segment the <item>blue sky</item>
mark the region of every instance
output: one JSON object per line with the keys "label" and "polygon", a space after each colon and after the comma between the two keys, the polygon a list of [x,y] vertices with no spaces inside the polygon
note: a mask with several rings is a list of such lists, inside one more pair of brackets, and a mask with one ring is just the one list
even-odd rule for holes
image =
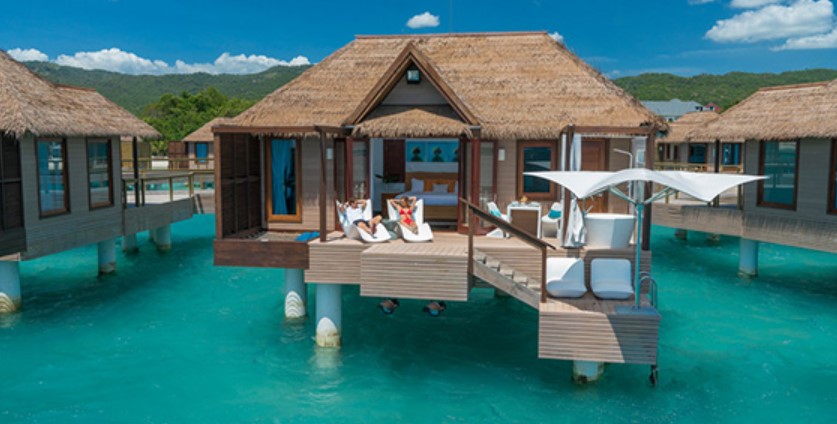
{"label": "blue sky", "polygon": [[382,0],[363,1],[193,0],[32,0],[5,2],[0,20],[0,47],[21,59],[46,59],[69,65],[134,73],[210,72],[249,73],[277,64],[317,62],[352,39],[355,34],[389,34],[455,32],[540,30],[558,33],[569,48],[611,77],[650,72],[669,72],[682,75],[736,71],[771,72],[821,67],[837,68],[837,21],[832,0],[590,0],[584,1],[550,0],[454,0],[451,14],[451,0],[430,1]]}

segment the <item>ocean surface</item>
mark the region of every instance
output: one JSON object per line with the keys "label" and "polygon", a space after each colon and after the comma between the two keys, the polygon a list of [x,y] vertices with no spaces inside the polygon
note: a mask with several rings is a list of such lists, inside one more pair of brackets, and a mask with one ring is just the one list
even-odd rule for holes
{"label": "ocean surface", "polygon": [[[420,313],[424,302],[404,301],[394,316],[384,316],[376,309],[377,299],[359,297],[357,287],[344,288],[342,351],[315,348],[313,319],[297,325],[283,322],[282,270],[219,268],[212,266],[213,216],[198,216],[173,227],[173,251],[159,254],[142,235],[139,255],[118,255],[118,274],[98,279],[95,245],[21,264],[24,311],[0,320],[0,423],[321,422],[361,423],[386,422],[543,422],[594,423],[837,422],[837,255],[762,244],[759,278],[749,281],[736,278],[738,239],[723,237],[719,246],[708,246],[700,234],[691,233],[688,243],[675,240],[671,229],[654,227],[654,274],[659,284],[662,320],[658,387],[648,385],[648,366],[610,365],[601,381],[585,387],[572,384],[570,362],[536,359],[537,314],[513,299],[495,299],[490,290],[476,290],[468,303],[452,303],[439,319]],[[314,289],[309,293],[309,312],[313,313]]]}

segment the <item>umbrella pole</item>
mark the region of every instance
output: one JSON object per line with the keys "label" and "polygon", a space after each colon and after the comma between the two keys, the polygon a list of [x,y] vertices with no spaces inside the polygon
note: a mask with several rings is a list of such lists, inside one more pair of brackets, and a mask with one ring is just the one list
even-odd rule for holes
{"label": "umbrella pole", "polygon": [[634,279],[635,301],[635,308],[640,308],[640,276],[641,272],[640,268],[641,254],[641,249],[643,238],[642,227],[644,207],[644,184],[637,184],[637,195],[635,204],[637,215],[637,234],[635,248]]}

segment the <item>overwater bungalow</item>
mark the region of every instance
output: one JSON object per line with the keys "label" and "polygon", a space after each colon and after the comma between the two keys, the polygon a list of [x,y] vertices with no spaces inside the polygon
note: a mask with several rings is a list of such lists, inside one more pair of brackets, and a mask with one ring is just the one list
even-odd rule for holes
{"label": "overwater bungalow", "polygon": [[[539,313],[538,357],[575,361],[575,376],[583,381],[598,378],[605,362],[656,365],[659,319],[646,279],[640,309],[621,308],[634,305],[633,293],[618,300],[592,293],[596,274],[612,260],[628,269],[650,270],[650,248],[646,243],[640,265],[635,263],[629,241],[634,222],[629,214],[625,240],[571,249],[561,247],[571,206],[558,186],[522,173],[572,167],[571,156],[577,158],[576,169],[605,171],[653,165],[654,137],[666,123],[544,32],[437,35],[360,36],[225,125],[215,125],[216,218],[215,265],[286,268],[286,316],[293,319],[307,315],[305,284],[316,284],[317,345],[341,345],[341,287],[358,284],[361,296],[382,298],[381,310],[391,312],[402,298],[428,300],[426,311],[432,315],[467,299],[474,287],[494,288],[531,306]],[[424,204],[414,210],[422,230],[414,234],[395,225],[383,237],[358,230],[335,205],[351,198],[365,199],[369,219],[373,210],[398,218],[387,199],[414,196]],[[584,206],[605,221],[604,231],[621,224],[606,223],[614,216],[631,212],[626,201],[604,193]],[[548,276],[571,273],[579,281],[572,298],[547,288]]]}
{"label": "overwater bungalow", "polygon": [[758,242],[767,242],[837,253],[837,160],[837,81],[763,88],[715,119],[690,129],[686,137],[687,141],[715,140],[715,143],[739,143],[745,174],[767,175],[767,180],[744,188],[739,203],[740,207],[707,207],[703,205],[656,205],[654,223],[686,230],[693,230],[741,237],[740,274],[753,276],[757,274]]}
{"label": "overwater bungalow", "polygon": [[[742,156],[741,142],[732,140],[722,142],[714,139],[708,140],[693,135],[694,131],[718,119],[720,114],[714,111],[698,111],[686,114],[669,124],[669,131],[662,137],[657,140],[657,159],[655,163],[657,168],[666,169],[678,169],[702,172],[707,171],[714,171],[717,157],[720,172],[741,172]],[[717,151],[721,152],[719,156],[715,156]]]}
{"label": "overwater bungalow", "polygon": [[218,117],[208,122],[182,139],[185,149],[185,158],[188,159],[188,169],[214,169],[213,163],[214,157],[214,135],[211,128],[227,124],[231,122],[232,118]]}
{"label": "overwater bungalow", "polygon": [[121,136],[131,136],[136,153],[138,138],[160,138],[156,130],[93,90],[53,84],[39,77],[0,50],[0,134],[2,141],[0,152],[0,257],[0,312],[15,311],[20,305],[19,261],[36,258],[90,244],[98,244],[100,274],[114,272],[116,265],[116,238],[127,236],[122,246],[129,249],[136,245],[136,232],[154,229],[160,248],[166,249],[170,244],[169,223],[192,217],[191,199],[154,205],[142,201],[146,179],[135,165],[132,174],[121,175]]}

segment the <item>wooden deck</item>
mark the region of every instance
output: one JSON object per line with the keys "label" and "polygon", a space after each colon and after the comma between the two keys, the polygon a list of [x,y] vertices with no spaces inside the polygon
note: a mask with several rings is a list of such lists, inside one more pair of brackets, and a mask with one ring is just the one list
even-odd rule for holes
{"label": "wooden deck", "polygon": [[[399,239],[379,244],[368,244],[346,238],[337,232],[330,234],[325,244],[317,240],[309,243],[309,267],[306,271],[306,283],[358,284],[361,296],[456,301],[467,301],[474,285],[499,289],[537,310],[539,314],[539,358],[642,364],[656,364],[660,315],[643,294],[641,310],[632,309],[633,299],[622,301],[600,300],[590,293],[579,299],[548,299],[546,303],[540,303],[540,253],[518,239],[475,238],[474,278],[468,278],[467,236],[454,233],[437,231],[433,243],[405,243]],[[589,262],[600,257],[633,259],[634,249],[610,250],[557,250],[548,252],[550,257],[580,257],[584,259],[589,288]],[[651,252],[643,252],[640,267],[644,270],[650,270]]]}

